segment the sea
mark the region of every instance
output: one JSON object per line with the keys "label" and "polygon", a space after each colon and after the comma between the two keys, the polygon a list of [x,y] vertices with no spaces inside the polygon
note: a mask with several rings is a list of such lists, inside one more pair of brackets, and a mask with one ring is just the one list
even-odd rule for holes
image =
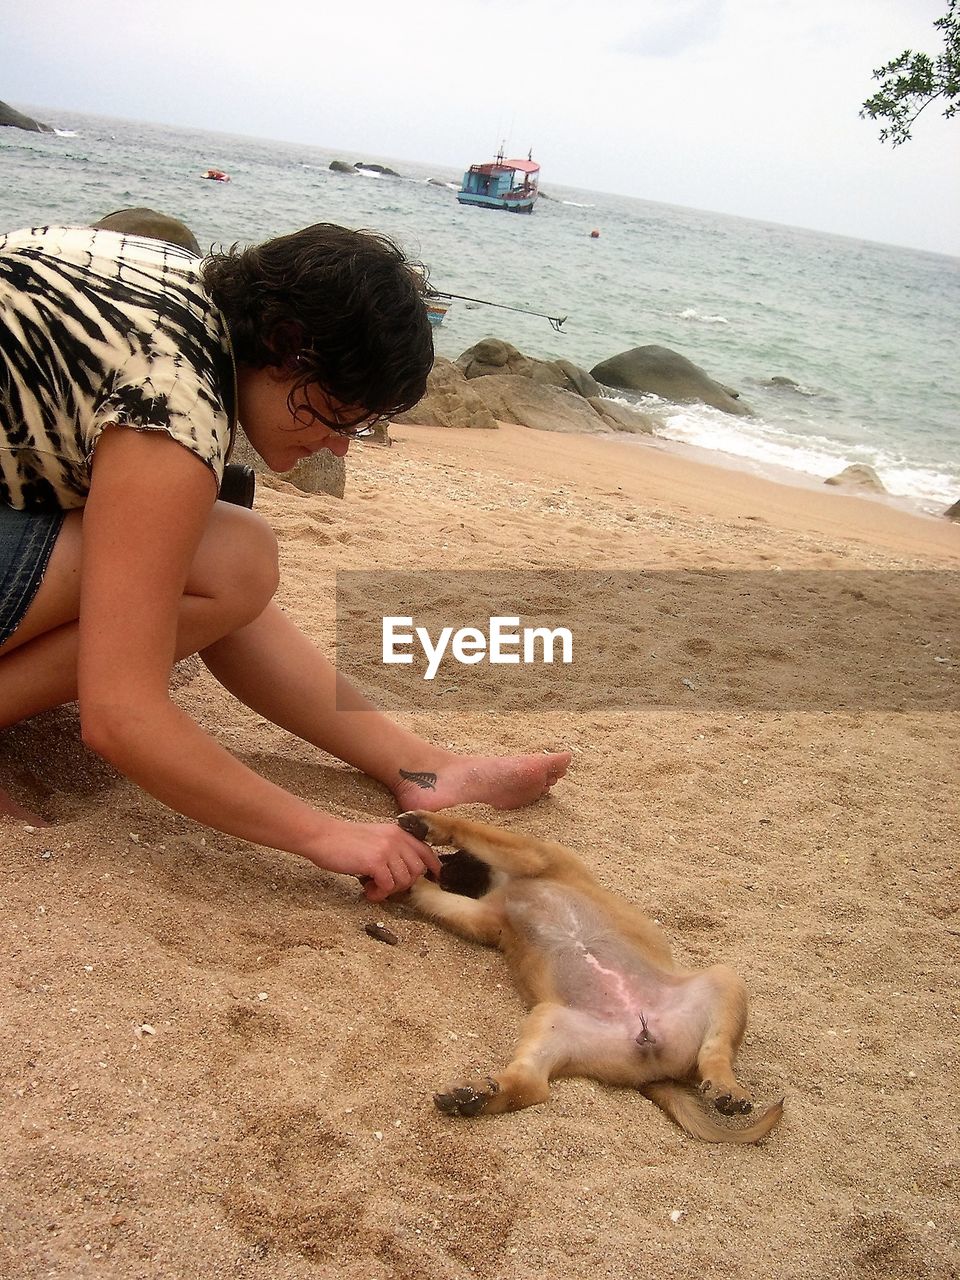
{"label": "sea", "polygon": [[[567,359],[586,369],[628,348],[653,344],[675,349],[740,394],[754,416],[734,417],[706,406],[644,401],[658,422],[656,435],[667,448],[704,450],[712,460],[799,483],[819,483],[855,463],[869,464],[897,503],[937,516],[960,497],[960,259],[928,252],[555,184],[548,170],[541,175],[543,197],[530,217],[459,206],[455,193],[463,170],[315,146],[17,105],[57,129],[52,135],[0,128],[0,231],[48,223],[85,224],[122,207],[148,206],[178,217],[192,228],[202,247],[252,243],[320,220],[385,231],[428,267],[434,288],[478,301],[456,300],[435,335],[438,353],[453,358],[484,337],[502,337],[533,357]],[[400,175],[333,172],[331,161],[386,165]],[[229,173],[228,184],[203,179],[211,166]],[[493,157],[464,154],[462,168]],[[559,330],[545,317],[564,318]]]}

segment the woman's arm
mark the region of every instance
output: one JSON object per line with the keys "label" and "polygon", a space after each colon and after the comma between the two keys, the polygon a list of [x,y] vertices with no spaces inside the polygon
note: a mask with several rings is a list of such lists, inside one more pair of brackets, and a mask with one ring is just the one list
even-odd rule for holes
{"label": "woman's arm", "polygon": [[374,879],[367,895],[376,900],[407,886],[425,870],[439,870],[434,853],[392,824],[351,825],[319,811],[244,767],[169,699],[170,666],[178,653],[178,628],[184,630],[184,591],[217,495],[213,474],[199,459],[165,435],[111,427],[103,432],[96,450],[90,494],[84,512],[78,686],[84,740],[132,780],[173,809],[227,833],[303,856],[324,868]]}

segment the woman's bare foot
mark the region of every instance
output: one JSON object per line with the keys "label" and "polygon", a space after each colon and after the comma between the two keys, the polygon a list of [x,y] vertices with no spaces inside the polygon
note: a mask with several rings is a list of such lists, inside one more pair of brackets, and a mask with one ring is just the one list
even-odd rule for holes
{"label": "woman's bare foot", "polygon": [[425,767],[400,768],[398,781],[391,789],[402,811],[415,808],[432,811],[467,803],[485,803],[497,809],[515,809],[532,803],[547,793],[566,772],[572,758],[569,752],[501,757],[459,756],[447,755]]}
{"label": "woman's bare foot", "polygon": [[4,788],[0,787],[0,819],[9,818],[35,826],[46,826],[50,825],[46,819],[39,815],[34,813],[20,805]]}

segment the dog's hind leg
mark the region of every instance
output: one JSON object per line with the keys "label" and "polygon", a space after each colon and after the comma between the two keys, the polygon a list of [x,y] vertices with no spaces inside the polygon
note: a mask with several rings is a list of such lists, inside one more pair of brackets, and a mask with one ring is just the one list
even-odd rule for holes
{"label": "dog's hind leg", "polygon": [[397,817],[398,824],[411,835],[433,845],[452,846],[472,854],[494,868],[518,877],[539,876],[559,867],[572,868],[580,865],[578,857],[562,846],[506,831],[499,828],[451,816],[445,812],[410,811]]}
{"label": "dog's hind leg", "polygon": [[733,1063],[745,1030],[747,1018],[747,998],[745,985],[738,975],[725,966],[717,965],[698,975],[697,982],[704,987],[703,997],[708,1003],[707,1018],[703,1037],[697,1056],[696,1068],[700,1091],[723,1114],[747,1113],[753,1109],[750,1096],[734,1075]]}
{"label": "dog's hind leg", "polygon": [[446,1114],[465,1117],[519,1110],[547,1101],[551,1077],[561,1071],[568,1061],[571,1011],[561,1004],[545,1002],[535,1006],[525,1022],[521,1039],[509,1066],[492,1076],[467,1080],[433,1096],[436,1106]]}

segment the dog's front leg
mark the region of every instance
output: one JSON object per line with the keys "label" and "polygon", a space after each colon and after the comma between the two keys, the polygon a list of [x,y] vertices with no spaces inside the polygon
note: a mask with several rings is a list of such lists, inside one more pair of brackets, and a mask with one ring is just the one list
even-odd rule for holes
{"label": "dog's front leg", "polygon": [[447,1114],[465,1117],[519,1110],[547,1101],[551,1077],[559,1072],[568,1060],[570,1034],[566,1024],[570,1011],[561,1004],[544,1002],[535,1006],[525,1022],[521,1039],[511,1064],[493,1076],[467,1080],[433,1096],[436,1106]]}
{"label": "dog's front leg", "polygon": [[475,899],[448,892],[434,882],[422,877],[411,886],[407,900],[421,912],[437,920],[448,928],[466,938],[490,945],[497,945],[503,924],[502,912],[493,906],[485,899]]}

